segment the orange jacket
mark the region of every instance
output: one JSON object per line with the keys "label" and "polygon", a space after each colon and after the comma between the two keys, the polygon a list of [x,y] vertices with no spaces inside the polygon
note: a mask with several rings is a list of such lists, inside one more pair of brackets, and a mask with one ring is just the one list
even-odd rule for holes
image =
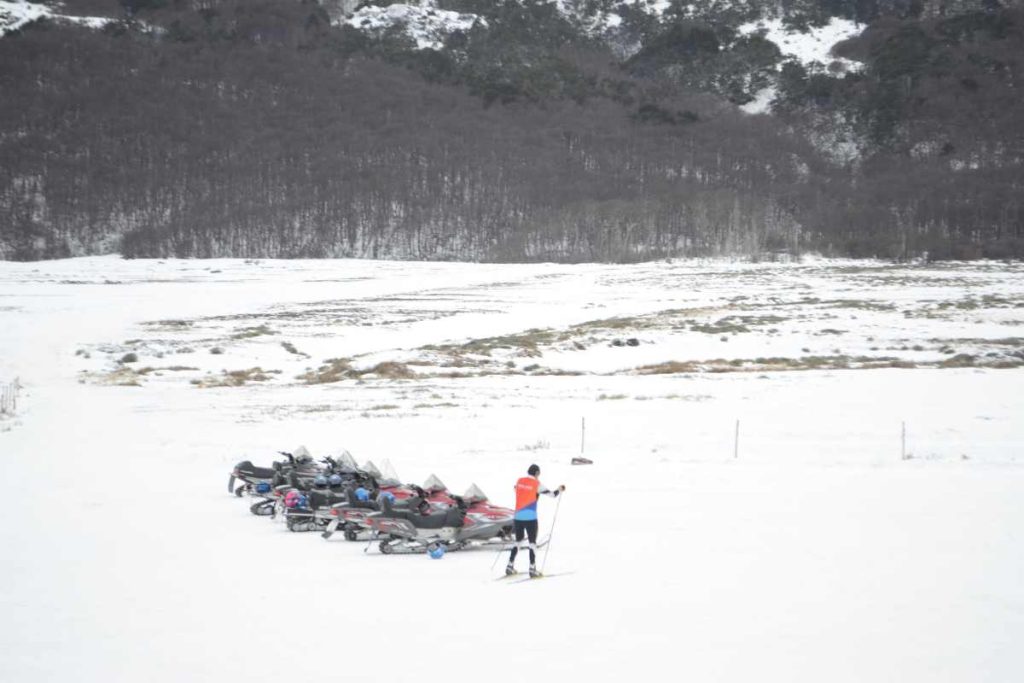
{"label": "orange jacket", "polygon": [[519,479],[515,485],[516,497],[516,509],[514,519],[522,521],[530,521],[537,520],[537,502],[541,494],[556,495],[542,485],[538,479],[532,476],[524,476]]}

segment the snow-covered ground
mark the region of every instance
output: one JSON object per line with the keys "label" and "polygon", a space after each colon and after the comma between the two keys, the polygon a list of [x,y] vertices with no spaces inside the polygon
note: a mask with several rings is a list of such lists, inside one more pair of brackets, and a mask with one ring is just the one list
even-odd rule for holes
{"label": "snow-covered ground", "polygon": [[[0,263],[0,383],[19,376],[23,388],[17,416],[0,420],[0,465],[8,501],[0,526],[0,680],[162,681],[340,676],[354,680],[410,681],[438,675],[513,681],[528,677],[605,681],[651,677],[725,681],[1017,681],[1024,672],[1024,452],[1022,377],[1024,266],[989,263],[911,266],[810,260],[801,264],[667,262],[637,265],[493,265],[340,261],[127,261],[106,257],[26,264]],[[232,464],[245,457],[268,465],[275,451],[303,444],[317,456],[349,449],[360,461],[389,459],[410,482],[436,473],[456,491],[477,482],[496,504],[510,505],[514,480],[534,461],[547,484],[567,483],[546,568],[556,578],[513,586],[498,582],[490,551],[387,557],[358,544],[287,532],[224,490]],[[542,530],[550,526],[556,505],[541,502]],[[569,466],[582,447],[593,466]]]}

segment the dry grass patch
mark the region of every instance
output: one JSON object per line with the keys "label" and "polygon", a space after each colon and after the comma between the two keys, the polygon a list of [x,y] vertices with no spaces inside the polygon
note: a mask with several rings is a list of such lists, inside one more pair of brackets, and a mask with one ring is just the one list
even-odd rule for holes
{"label": "dry grass patch", "polygon": [[122,366],[108,373],[88,374],[85,377],[97,384],[111,386],[142,386],[140,380],[141,376],[138,372],[131,368]]}
{"label": "dry grass patch", "polygon": [[531,329],[518,334],[498,336],[471,340],[461,345],[430,346],[422,347],[426,350],[432,350],[455,355],[460,354],[470,354],[488,356],[495,350],[500,349],[511,350],[521,356],[534,357],[541,355],[539,346],[551,344],[558,340],[558,335],[552,330]]}
{"label": "dry grass patch", "polygon": [[716,335],[731,333],[736,334],[749,332],[750,328],[739,320],[738,317],[731,316],[712,323],[691,323],[690,330],[694,332]]}
{"label": "dry grass patch", "polygon": [[228,371],[224,371],[219,375],[190,380],[192,384],[200,388],[233,387],[239,387],[251,382],[263,382],[271,379],[273,375],[280,374],[280,370],[263,370],[260,366],[247,369]]}
{"label": "dry grass patch", "polygon": [[155,330],[181,330],[191,328],[194,324],[192,321],[171,319],[169,320],[164,320],[145,322],[142,324]]}
{"label": "dry grass patch", "polygon": [[938,363],[938,367],[943,368],[957,368],[974,367],[976,364],[976,357],[969,354],[961,353],[945,359]]}
{"label": "dry grass patch", "polygon": [[237,330],[231,336],[231,338],[236,340],[252,338],[267,335],[272,335],[277,333],[266,324],[262,324],[254,327],[244,327]]}
{"label": "dry grass patch", "polygon": [[155,373],[158,374],[165,371],[170,372],[199,371],[199,368],[188,366],[182,366],[174,365],[176,366],[154,367],[149,366],[141,368],[135,371],[139,375],[146,375]]}
{"label": "dry grass patch", "polygon": [[645,375],[656,374],[678,374],[699,372],[700,370],[697,364],[691,361],[684,362],[672,361],[657,364],[642,366],[636,369],[636,373]]}
{"label": "dry grass patch", "polygon": [[301,380],[308,384],[317,384],[338,382],[350,377],[353,377],[350,358],[328,359],[318,370],[311,370],[299,375],[297,379]]}
{"label": "dry grass patch", "polygon": [[369,369],[361,370],[352,367],[350,358],[339,358],[329,360],[317,370],[311,370],[298,376],[298,379],[308,384],[334,383],[347,379],[361,379],[368,375],[373,375],[379,378],[390,379],[410,379],[418,376],[404,363],[389,361],[381,362]]}
{"label": "dry grass patch", "polygon": [[828,356],[806,356],[797,358],[781,357],[760,357],[752,359],[714,359],[702,361],[672,361],[656,365],[639,367],[634,371],[638,374],[683,374],[703,372],[710,373],[792,371],[883,368],[892,367],[918,367],[917,365],[892,357],[849,356],[842,354]]}
{"label": "dry grass patch", "polygon": [[406,364],[398,362],[387,361],[379,363],[368,370],[357,372],[358,376],[362,376],[372,374],[382,378],[391,379],[410,379],[417,376]]}

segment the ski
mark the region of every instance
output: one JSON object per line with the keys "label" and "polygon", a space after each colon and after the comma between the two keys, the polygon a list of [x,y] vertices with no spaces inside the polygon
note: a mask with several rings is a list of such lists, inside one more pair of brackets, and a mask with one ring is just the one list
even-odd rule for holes
{"label": "ski", "polygon": [[[562,572],[543,574],[536,576],[527,576],[514,581],[508,582],[511,584],[518,584],[547,578],[551,578],[573,574],[576,572],[574,571],[565,571],[567,572]],[[517,575],[513,575],[511,578],[515,578]]]}

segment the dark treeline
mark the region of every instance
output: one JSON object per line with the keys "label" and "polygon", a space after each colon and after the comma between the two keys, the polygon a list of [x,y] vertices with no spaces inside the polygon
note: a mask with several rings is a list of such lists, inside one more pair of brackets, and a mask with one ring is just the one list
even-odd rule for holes
{"label": "dark treeline", "polygon": [[[1022,142],[1007,135],[1021,102],[1003,89],[1003,101],[973,99],[970,107],[1002,111],[954,138],[944,135],[961,110],[928,70],[884,72],[886,42],[901,33],[898,25],[865,37],[871,68],[851,79],[784,70],[781,116],[745,116],[719,92],[683,87],[654,68],[619,67],[605,46],[572,34],[555,20],[527,33],[532,12],[550,12],[550,5],[527,5],[488,33],[453,36],[445,53],[414,51],[401,35],[370,38],[354,30],[331,27],[320,4],[295,0],[214,0],[187,2],[133,0],[114,7],[126,20],[96,31],[42,20],[0,39],[0,259],[32,259],[117,251],[131,257],[354,257],[406,259],[620,261],[676,256],[815,250],[853,256],[1024,256],[1024,221],[1019,204]],[[872,147],[854,163],[835,163],[813,137],[840,119]],[[992,90],[992,66],[948,77],[976,80],[962,95]],[[958,113],[937,112],[914,99],[929,90],[939,90]],[[976,49],[952,57],[970,64]]]}

